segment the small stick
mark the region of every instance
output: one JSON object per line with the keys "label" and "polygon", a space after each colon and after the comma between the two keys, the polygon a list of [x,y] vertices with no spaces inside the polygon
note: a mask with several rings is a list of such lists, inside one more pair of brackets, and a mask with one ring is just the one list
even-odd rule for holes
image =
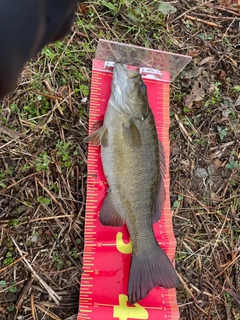
{"label": "small stick", "polygon": [[61,215],[49,217],[37,218],[31,220],[31,222],[42,221],[50,220],[64,218],[72,218],[74,217],[73,213],[71,216],[71,214],[67,214],[65,215]]}
{"label": "small stick", "polygon": [[[62,117],[64,115],[59,103],[58,104],[58,99],[55,99],[55,106],[56,106],[58,110]],[[50,84],[46,78],[44,81],[44,82],[47,88],[50,92],[54,92],[55,91],[51,88]]]}
{"label": "small stick", "polygon": [[12,184],[1,190],[0,189],[0,194],[4,193],[6,190],[10,189],[16,185],[21,184],[19,183],[27,179],[32,176],[38,175],[40,173],[38,172],[35,173],[33,173],[27,176]]}
{"label": "small stick", "polygon": [[31,89],[31,91],[39,95],[46,97],[50,99],[53,99],[61,101],[63,99],[60,97],[54,96],[49,94],[45,94],[41,92]]}
{"label": "small stick", "polygon": [[212,147],[211,146],[210,151],[217,150],[218,149],[227,147],[232,145],[236,142],[234,141],[230,141],[232,142],[229,142],[222,144],[218,146]]}
{"label": "small stick", "polygon": [[192,139],[183,125],[177,114],[174,114],[175,118],[177,121],[179,125],[181,131],[184,137],[187,138],[191,143],[192,141]]}
{"label": "small stick", "polygon": [[[38,280],[48,293],[50,297],[54,300],[57,305],[59,305],[59,301],[61,300],[61,297],[50,287],[48,285],[36,272],[31,265],[29,261],[25,258],[23,258],[23,260],[25,263],[25,264],[32,273],[37,280]],[[21,256],[24,254],[18,246],[13,237],[11,237],[11,239],[18,251]]]}
{"label": "small stick", "polygon": [[185,15],[185,17],[193,21],[201,22],[213,27],[222,28],[223,28],[222,26],[212,22],[206,21],[202,19],[194,17],[187,15]]}
{"label": "small stick", "polygon": [[[187,197],[194,200],[200,204],[200,206],[202,206],[208,213],[210,212],[208,208],[207,208],[205,204],[204,204],[199,200],[188,190],[185,191],[187,191],[189,195],[183,194],[179,192],[176,193],[185,197]],[[182,186],[177,180],[176,182],[181,186]]]}
{"label": "small stick", "polygon": [[219,239],[222,233],[224,227],[226,223],[229,210],[228,209],[226,216],[224,220],[224,223],[223,223],[221,228],[218,234],[217,238],[214,242],[214,245],[212,251],[210,255],[211,258],[213,254],[215,249],[218,244]]}
{"label": "small stick", "polygon": [[35,304],[36,307],[40,310],[46,314],[44,315],[47,315],[51,318],[55,320],[63,320],[57,316],[50,311],[46,309],[40,305],[39,304]]}
{"label": "small stick", "polygon": [[233,19],[237,21],[240,19],[236,17],[223,17],[219,18],[219,16],[210,15],[210,14],[195,13],[195,15],[204,17],[208,17],[212,19],[223,20],[228,20],[232,21]]}
{"label": "small stick", "polygon": [[206,5],[214,1],[215,0],[211,0],[198,6],[193,7],[193,8],[188,9],[190,10],[185,11],[180,15],[173,20],[172,23],[178,20],[186,14],[195,10],[196,9],[198,9],[205,6]]}
{"label": "small stick", "polygon": [[238,10],[237,8],[235,12],[233,8],[232,7],[230,11],[229,9],[219,6],[214,6],[210,4],[205,3],[207,4],[205,5],[209,7],[214,10],[218,9],[216,10],[221,10],[232,14],[236,16],[240,17],[240,13],[239,15]]}
{"label": "small stick", "polygon": [[51,198],[55,204],[59,207],[60,211],[66,216],[69,216],[69,220],[70,218],[70,217],[66,212],[60,203],[46,187],[42,184],[40,180],[36,179],[38,183]]}
{"label": "small stick", "polygon": [[179,279],[183,285],[185,289],[194,301],[196,302],[196,298],[194,296],[192,292],[188,287],[186,283],[180,274],[177,272],[177,274],[179,278]]}
{"label": "small stick", "polygon": [[80,273],[84,273],[84,271],[82,269],[75,261],[68,253],[66,249],[64,247],[59,239],[57,238],[52,230],[49,225],[47,225],[52,234],[52,235],[56,241],[60,246],[64,253],[68,258],[77,268],[80,272]]}
{"label": "small stick", "polygon": [[34,279],[34,277],[32,274],[31,276],[21,293],[17,302],[16,306],[16,310],[19,310],[21,307],[24,299],[28,293],[32,283]]}
{"label": "small stick", "polygon": [[34,295],[31,295],[31,299],[30,297],[31,303],[31,308],[32,316],[33,320],[36,320],[36,312],[34,302]]}
{"label": "small stick", "polygon": [[0,273],[11,267],[17,263],[25,258],[27,258],[25,257],[29,254],[26,254],[22,256],[21,257],[14,261],[10,264],[1,269],[0,268]]}
{"label": "small stick", "polygon": [[228,263],[228,264],[224,270],[223,270],[219,273],[217,274],[215,278],[219,277],[222,273],[223,273],[231,266],[240,258],[240,255],[237,255],[232,261]]}

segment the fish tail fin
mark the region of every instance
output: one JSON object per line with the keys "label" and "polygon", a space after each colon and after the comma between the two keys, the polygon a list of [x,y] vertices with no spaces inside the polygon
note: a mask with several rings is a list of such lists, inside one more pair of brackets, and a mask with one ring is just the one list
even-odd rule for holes
{"label": "fish tail fin", "polygon": [[140,253],[137,255],[133,255],[132,258],[128,287],[128,301],[132,304],[146,297],[150,290],[157,286],[160,286],[166,288],[174,288],[179,286],[179,281],[175,270],[170,260],[161,247],[157,243],[153,250],[146,254]]}

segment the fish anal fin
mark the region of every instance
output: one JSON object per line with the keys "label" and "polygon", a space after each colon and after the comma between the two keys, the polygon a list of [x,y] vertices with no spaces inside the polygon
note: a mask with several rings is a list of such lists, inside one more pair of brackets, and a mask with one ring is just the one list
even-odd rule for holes
{"label": "fish anal fin", "polygon": [[131,304],[133,304],[146,297],[148,294],[154,287],[159,286],[166,288],[174,288],[179,286],[179,281],[175,270],[171,262],[168,257],[159,245],[156,242],[156,246],[150,250],[149,249],[149,253],[140,253],[137,255],[133,255],[131,264],[129,280],[128,285],[128,299]]}
{"label": "fish anal fin", "polygon": [[113,226],[118,227],[123,226],[124,222],[123,218],[120,215],[118,211],[114,202],[114,199],[112,194],[110,190],[108,194],[106,197],[100,210],[100,221],[103,225],[108,226]]}
{"label": "fish anal fin", "polygon": [[[103,126],[99,128],[99,129],[95,131],[87,137],[82,140],[86,143],[92,142],[91,143],[96,146],[97,146],[101,144],[102,142],[102,137],[104,137],[107,133],[107,127],[105,126]],[[106,140],[104,140],[104,144],[106,145]]]}
{"label": "fish anal fin", "polygon": [[142,143],[140,134],[138,129],[134,122],[130,121],[128,122],[130,123],[123,124],[123,137],[126,144],[128,144],[131,148],[135,149],[139,149],[142,147]]}
{"label": "fish anal fin", "polygon": [[154,200],[152,213],[153,215],[153,223],[156,223],[161,217],[164,206],[166,195],[166,193],[164,185],[164,181],[166,170],[165,155],[163,146],[160,140],[159,143],[159,152],[160,170],[160,174],[158,186],[156,192],[155,198]]}

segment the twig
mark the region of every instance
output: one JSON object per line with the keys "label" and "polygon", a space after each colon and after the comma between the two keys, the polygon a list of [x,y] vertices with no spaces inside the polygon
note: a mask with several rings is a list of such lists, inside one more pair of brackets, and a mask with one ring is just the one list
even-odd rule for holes
{"label": "twig", "polygon": [[31,295],[30,302],[31,300],[31,308],[32,316],[33,320],[36,320],[36,312],[34,302],[34,295]]}
{"label": "twig", "polygon": [[57,200],[53,195],[44,185],[40,180],[36,179],[37,182],[44,190],[51,198],[53,201],[59,208],[62,213],[70,219],[70,215],[68,215],[66,211],[64,209],[59,201],[57,201]]}
{"label": "twig", "polygon": [[223,223],[218,235],[216,241],[215,240],[214,245],[212,251],[210,255],[211,258],[217,245],[220,237],[222,233],[224,227],[226,223],[228,214],[229,212],[229,208],[228,210],[224,220],[224,223]]}
{"label": "twig", "polygon": [[53,220],[63,218],[69,218],[67,219],[72,218],[74,217],[73,213],[72,215],[66,214],[68,215],[60,215],[56,216],[48,217],[39,218],[31,219],[31,222],[38,221],[43,221],[50,220],[55,219]]}
{"label": "twig", "polygon": [[38,172],[34,173],[33,173],[29,175],[28,176],[23,178],[16,182],[8,186],[2,190],[0,190],[0,194],[4,193],[5,191],[15,186],[16,185],[17,185],[21,182],[27,179],[32,176],[38,175],[40,173]]}
{"label": "twig", "polygon": [[35,305],[40,311],[44,312],[44,314],[49,316],[51,318],[55,320],[63,320],[57,316],[50,311],[46,309],[40,305],[39,304],[35,304]]}
{"label": "twig", "polygon": [[185,14],[185,17],[193,21],[201,22],[210,26],[219,28],[223,28],[222,26],[215,23],[211,22],[198,18],[190,16]]}
{"label": "twig", "polygon": [[186,138],[191,142],[192,142],[192,138],[190,136],[182,123],[177,114],[174,114],[175,118],[177,121],[179,125],[181,131],[184,137]]}
{"label": "twig", "polygon": [[217,10],[215,9],[227,12],[239,17],[240,17],[240,13],[239,15],[237,8],[235,12],[233,8],[231,10],[224,7],[218,6],[214,6],[209,3],[206,3],[206,6],[214,10]]}
{"label": "twig", "polygon": [[59,58],[56,64],[55,65],[53,70],[52,73],[56,73],[55,72],[62,58],[65,54],[68,48],[75,36],[76,32],[77,31],[74,31],[71,37],[68,41],[65,47],[64,48],[64,49]]}
{"label": "twig", "polygon": [[111,31],[114,35],[117,39],[118,37],[118,36],[114,31],[112,27],[111,29],[106,20],[107,19],[101,19],[101,17],[99,15],[97,10],[96,9],[94,5],[90,5],[90,6],[98,17],[98,18],[100,21],[104,29],[105,27],[106,31],[107,29],[111,30]]}
{"label": "twig", "polygon": [[214,1],[215,0],[211,0],[207,2],[194,7],[189,9],[190,10],[185,11],[183,10],[184,12],[173,20],[171,23],[172,23],[178,20],[186,14],[195,10],[196,9],[198,9],[205,6],[206,5]]}
{"label": "twig", "polygon": [[1,289],[0,288],[0,293],[9,291],[10,289],[11,288],[15,286],[17,287],[19,285],[25,282],[26,280],[27,279],[23,279],[17,282],[12,283],[12,284],[7,287],[5,287]]}
{"label": "twig", "polygon": [[223,269],[225,270],[223,270],[215,276],[217,278],[218,277],[223,273],[232,265],[240,258],[240,254],[238,255],[231,261],[227,264],[226,268]]}
{"label": "twig", "polygon": [[80,273],[84,273],[84,271],[82,269],[74,260],[68,253],[66,249],[64,247],[61,242],[55,235],[50,226],[47,224],[48,227],[52,234],[52,235],[56,241],[60,246],[63,251],[71,262],[75,265],[80,272]]}
{"label": "twig", "polygon": [[[185,194],[179,193],[181,192],[176,192],[176,193],[185,197],[187,197],[193,200],[194,200],[200,204],[200,206],[202,206],[208,213],[210,212],[208,208],[207,208],[205,204],[204,204],[193,195],[190,191],[186,189],[186,190],[189,194],[189,196]],[[177,180],[176,182],[182,187],[183,187]]]}
{"label": "twig", "polygon": [[[45,94],[41,92],[31,89],[31,91],[39,95],[46,97],[50,99],[53,99],[61,101],[63,99],[60,97],[54,96],[49,94]],[[51,92],[53,91],[51,88]],[[50,89],[49,87],[48,89]]]}
{"label": "twig", "polygon": [[210,148],[210,151],[212,151],[223,148],[233,145],[235,142],[236,141],[232,141],[230,142],[224,143],[220,145],[213,147]]}
{"label": "twig", "polygon": [[[20,295],[16,304],[16,307],[15,307],[17,311],[21,308],[23,301],[26,296],[29,292],[29,290],[34,279],[33,273],[30,278],[22,291]],[[17,316],[17,312],[15,316],[15,317]]]}
{"label": "twig", "polygon": [[[58,110],[61,115],[62,116],[63,116],[63,112],[61,108],[59,103],[58,102],[59,99],[56,99],[55,97],[55,106],[56,106]],[[47,88],[50,92],[54,92],[55,91],[51,88],[50,84],[46,78],[44,81],[44,82]],[[61,98],[60,100],[62,100]]]}
{"label": "twig", "polygon": [[183,285],[185,289],[194,301],[196,301],[196,300],[192,292],[188,287],[186,283],[180,274],[177,272],[177,274],[179,278],[179,279]]}
{"label": "twig", "polygon": [[239,21],[240,18],[234,17],[224,17],[222,16],[221,18],[218,16],[211,15],[202,13],[195,13],[195,15],[204,17],[208,17],[208,18],[220,20],[220,19],[223,20],[230,20],[230,21],[234,20]]}
{"label": "twig", "polygon": [[[23,260],[25,264],[32,273],[37,280],[38,280],[48,293],[50,297],[54,300],[57,305],[59,305],[59,301],[61,300],[61,297],[57,295],[57,293],[51,288],[48,285],[36,272],[31,265],[29,261],[25,258],[23,258]],[[11,237],[11,239],[18,251],[21,256],[24,254],[18,246],[13,237]]]}
{"label": "twig", "polygon": [[24,259],[29,254],[26,254],[22,256],[21,257],[14,261],[10,264],[1,269],[0,268],[0,273],[11,267],[16,264],[20,261]]}

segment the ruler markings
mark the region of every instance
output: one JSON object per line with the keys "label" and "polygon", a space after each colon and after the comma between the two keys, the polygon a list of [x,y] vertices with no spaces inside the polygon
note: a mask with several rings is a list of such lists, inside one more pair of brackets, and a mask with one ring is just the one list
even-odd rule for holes
{"label": "ruler markings", "polygon": [[[97,248],[96,237],[96,233],[94,228],[96,228],[96,214],[98,214],[99,210],[97,203],[98,189],[99,182],[98,175],[98,171],[100,158],[98,155],[99,147],[89,145],[88,160],[87,199],[86,213],[85,228],[86,240],[84,248],[84,265],[83,269],[86,269],[86,275],[82,274],[83,293],[83,297],[80,290],[80,300],[85,307],[80,309],[79,319],[81,319],[82,313],[83,312],[84,319],[89,319],[85,313],[93,312],[88,309],[94,304],[88,300],[91,293],[89,289],[94,277],[89,276],[98,271],[97,264],[94,270],[94,268],[96,261],[95,256]],[[100,71],[93,71],[92,76],[90,104],[90,116],[89,127],[95,124],[98,119],[103,118],[101,103],[105,102],[107,105],[103,78],[112,77],[112,73],[107,73],[105,75]],[[169,127],[169,124],[164,126],[164,122],[167,116],[157,110],[157,127],[159,136],[164,144],[168,145],[169,141],[167,131]],[[163,90],[160,84],[156,85],[156,81],[148,80],[145,82],[155,86],[155,90],[158,96],[156,100],[162,108],[164,97]],[[171,218],[162,219],[162,225],[158,229],[159,234],[164,238],[165,235],[169,236],[169,233],[165,229],[168,225],[172,223]],[[166,240],[158,243],[164,243],[164,249],[168,252],[165,247],[175,246],[170,244]],[[102,243],[102,246],[111,247],[116,246],[116,243]],[[171,295],[166,295],[171,299],[177,296],[173,294]],[[164,210],[168,211],[170,207],[169,205],[164,207]],[[163,308],[152,308],[154,310],[163,310]],[[165,147],[166,157],[169,152]],[[169,99],[167,99],[165,104],[169,104]],[[110,314],[105,316],[110,320]],[[98,316],[91,318],[97,320]],[[168,319],[172,319],[170,315]],[[81,300],[81,297],[86,300]],[[149,307],[149,313],[151,308],[152,307]],[[169,184],[165,186],[168,188]],[[169,84],[165,87],[168,88]],[[111,320],[113,315],[111,314]],[[92,289],[94,290],[94,285]]]}

